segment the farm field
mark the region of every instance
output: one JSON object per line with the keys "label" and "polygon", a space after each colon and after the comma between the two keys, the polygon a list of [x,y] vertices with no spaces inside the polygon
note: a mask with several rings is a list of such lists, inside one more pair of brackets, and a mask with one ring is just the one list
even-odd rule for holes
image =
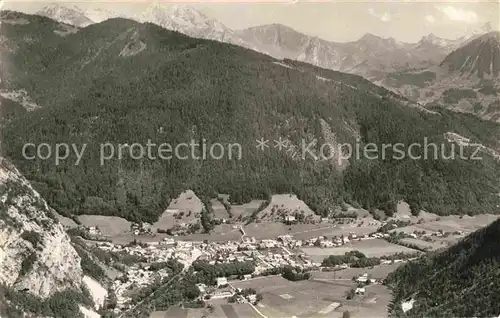
{"label": "farm field", "polygon": [[211,242],[237,241],[241,239],[242,234],[238,228],[234,229],[232,225],[222,224],[215,227],[212,233],[208,234],[193,234],[182,236],[170,236],[166,234],[160,233],[155,233],[151,236],[152,235],[143,235],[123,234],[117,235],[110,237],[111,241],[116,244],[126,244],[136,240],[143,243],[154,242],[159,242],[163,240],[163,238],[173,238],[177,241],[202,241],[207,240]]}
{"label": "farm field", "polygon": [[390,290],[385,286],[377,284],[378,285],[372,285],[366,286],[366,293],[362,296],[357,296],[352,300],[347,300],[342,303],[342,307],[340,309],[343,311],[349,311],[351,317],[361,318],[388,317],[387,308],[392,298]]}
{"label": "farm field", "polygon": [[444,232],[450,232],[461,231],[465,233],[469,233],[486,226],[496,220],[499,216],[488,214],[480,214],[482,215],[460,217],[455,215],[442,217],[435,221],[418,224],[413,224],[409,226],[395,229],[391,231],[404,232],[409,234],[415,231],[419,231],[436,232],[440,230]]}
{"label": "farm field", "polygon": [[306,240],[314,237],[325,236],[329,238],[336,236],[347,235],[350,233],[360,236],[371,234],[377,230],[379,226],[375,225],[366,225],[362,222],[362,226],[357,226],[356,224],[350,225],[343,225],[321,224],[317,224],[315,228],[308,230],[300,230],[302,231],[292,229],[291,234],[297,239]]}
{"label": "farm field", "polygon": [[353,300],[345,300],[345,294],[357,285],[350,280],[322,281],[313,280],[294,282],[288,281],[278,276],[273,276],[232,283],[235,288],[253,288],[263,295],[263,301],[256,306],[259,311],[268,318],[287,317],[307,318],[312,317],[341,317],[344,310],[349,310],[352,317],[387,317],[386,308],[390,298],[390,293],[384,286],[378,285],[367,286],[367,293],[363,296],[358,295]]}
{"label": "farm field", "polygon": [[356,285],[352,282],[335,282],[335,284],[311,281],[290,282],[278,276],[272,276],[231,284],[235,287],[240,288],[253,288],[263,295],[263,300],[257,307],[260,312],[268,317],[308,317],[329,306],[334,302],[341,302],[346,292]]}
{"label": "farm field", "polygon": [[241,217],[242,218],[251,216],[253,213],[261,207],[261,205],[265,203],[265,200],[252,200],[251,202],[240,205],[231,205],[231,212],[233,216],[233,219],[237,219]]}
{"label": "farm field", "polygon": [[375,279],[384,279],[388,274],[392,272],[405,263],[404,262],[390,264],[374,266],[373,268],[348,268],[335,271],[326,272],[326,271],[321,272],[319,271],[312,272],[312,279],[315,280],[329,281],[336,280],[351,280],[355,276],[359,276],[366,273]]}
{"label": "farm field", "polygon": [[229,215],[224,206],[218,199],[211,199],[210,202],[212,209],[213,209],[214,217],[220,219],[228,219],[229,217]]}
{"label": "farm field", "polygon": [[262,318],[249,304],[223,304],[221,305],[213,305],[213,310],[209,310],[208,308],[189,308],[189,309],[177,307],[173,307],[166,311],[161,311],[153,312],[150,316],[150,318],[198,318],[202,317],[211,318]]}
{"label": "farm field", "polygon": [[302,248],[302,251],[306,253],[311,259],[317,262],[321,262],[326,257],[330,255],[343,255],[347,252],[355,250],[360,251],[368,257],[380,257],[386,255],[390,255],[402,252],[407,253],[414,253],[419,251],[385,241],[380,239],[367,239],[369,240],[354,241],[344,245],[341,247],[324,248],[316,247],[308,247]]}
{"label": "farm field", "polygon": [[87,227],[96,226],[101,232],[103,236],[108,236],[110,237],[126,233],[130,233],[131,223],[123,218],[118,217],[95,215],[81,215],[77,218],[82,224]]}
{"label": "farm field", "polygon": [[196,195],[193,191],[188,190],[181,193],[176,199],[172,200],[167,208],[152,226],[153,233],[159,229],[166,230],[172,228],[174,225],[182,223],[196,223],[204,206],[200,199]]}
{"label": "farm field", "polygon": [[296,195],[290,194],[278,194],[276,195],[272,195],[269,205],[258,214],[258,219],[265,221],[274,221],[281,222],[285,216],[289,215],[293,215],[296,213],[303,214],[305,218],[318,221],[321,218],[315,214],[307,205],[306,203],[299,199]]}
{"label": "farm field", "polygon": [[326,236],[328,237],[346,235],[350,233],[353,233],[359,236],[372,233],[376,231],[378,227],[376,224],[368,225],[359,226],[355,225],[337,225],[330,223],[304,224],[288,225],[278,222],[262,222],[258,223],[254,223],[244,226],[246,235],[258,239],[268,239],[287,234],[291,235],[296,239],[306,240],[312,238],[322,236]]}
{"label": "farm field", "polygon": [[421,239],[409,238],[405,238],[400,240],[402,241],[400,242],[414,245],[424,249],[433,250],[435,250],[446,247],[448,245],[444,243],[446,242],[432,241],[426,241]]}

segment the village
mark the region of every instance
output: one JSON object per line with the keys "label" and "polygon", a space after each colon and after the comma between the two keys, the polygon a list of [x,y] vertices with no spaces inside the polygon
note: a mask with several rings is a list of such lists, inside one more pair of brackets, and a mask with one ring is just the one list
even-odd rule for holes
{"label": "village", "polygon": [[[200,241],[185,241],[170,237],[166,237],[159,241],[124,245],[116,244],[106,241],[88,241],[88,243],[104,251],[135,256],[143,261],[127,267],[121,277],[115,279],[111,287],[117,299],[117,306],[114,311],[118,313],[133,307],[132,291],[150,286],[156,282],[169,277],[168,270],[154,266],[174,259],[182,264],[186,270],[196,261],[203,261],[210,265],[225,264],[235,264],[249,262],[255,265],[255,269],[252,273],[233,277],[217,277],[215,285],[197,284],[201,299],[226,299],[240,303],[256,303],[258,295],[254,293],[242,293],[242,290],[232,286],[231,281],[247,281],[272,272],[272,270],[289,266],[304,272],[340,269],[350,268],[348,263],[340,264],[331,268],[325,268],[321,262],[312,260],[302,249],[309,247],[332,248],[344,246],[352,241],[375,240],[390,236],[389,234],[377,232],[359,237],[353,233],[344,236],[328,238],[322,236],[304,240],[296,239],[290,235],[281,235],[274,239],[265,239],[259,240],[243,235],[239,241],[216,242]],[[382,258],[381,265],[403,262],[405,259]],[[133,227],[137,234],[148,232],[148,227]],[[364,282],[371,281],[366,274],[358,276],[357,282]],[[98,229],[91,227],[86,229],[89,233],[98,234]],[[364,293],[364,288],[357,288],[354,293]],[[371,283],[377,283],[376,279],[372,279]]]}
{"label": "village", "polygon": [[[301,213],[272,214],[274,204],[269,205],[251,223],[240,218],[239,212],[245,211],[248,221],[262,202],[231,209],[232,219],[218,199],[212,202],[215,226],[209,233],[203,233],[197,213],[202,213],[201,203],[189,194],[182,204],[188,207],[182,217],[168,209],[155,224],[129,222],[116,217],[82,216],[78,228],[86,233],[86,244],[98,249],[132,259],[120,268],[107,290],[116,297],[116,305],[113,310],[118,316],[134,310],[146,295],[154,295],[154,290],[186,275],[194,275],[197,281],[194,296],[190,301],[173,307],[166,312],[161,310],[151,317],[226,316],[254,317],[263,317],[273,317],[306,310],[310,306],[323,309],[317,312],[322,315],[345,310],[359,314],[385,310],[391,294],[383,283],[387,275],[406,262],[416,259],[427,252],[437,250],[455,242],[477,227],[490,221],[495,216],[481,215],[473,218],[456,216],[442,217],[423,212],[417,217],[410,214],[407,204],[398,204],[398,213],[392,217],[378,220],[363,210],[353,208],[329,217],[317,217],[310,213],[303,219],[297,220]],[[290,211],[299,211],[296,197],[281,196],[286,208],[288,201],[292,201]],[[169,270],[168,261],[182,264],[182,272]],[[187,231],[166,231],[175,228],[191,229]]]}

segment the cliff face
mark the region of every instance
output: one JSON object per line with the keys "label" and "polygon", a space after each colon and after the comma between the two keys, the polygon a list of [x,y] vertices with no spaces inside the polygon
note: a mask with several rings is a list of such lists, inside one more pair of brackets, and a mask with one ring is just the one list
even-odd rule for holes
{"label": "cliff face", "polygon": [[0,158],[0,282],[18,290],[24,290],[42,298],[50,297],[53,293],[69,288],[80,287],[83,275],[80,265],[80,258],[70,243],[70,239],[46,203],[14,167]]}

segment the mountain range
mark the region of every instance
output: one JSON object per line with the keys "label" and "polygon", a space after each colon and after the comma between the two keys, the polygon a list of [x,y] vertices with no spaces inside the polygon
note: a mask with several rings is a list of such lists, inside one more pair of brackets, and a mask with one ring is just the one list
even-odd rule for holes
{"label": "mountain range", "polygon": [[[225,42],[248,48],[281,59],[285,58],[304,62],[325,68],[360,75],[403,96],[422,105],[440,105],[455,111],[468,112],[487,120],[500,121],[499,91],[500,85],[496,74],[500,58],[498,36],[488,24],[470,36],[452,40],[443,39],[431,34],[425,36],[417,43],[406,43],[390,38],[383,38],[367,33],[360,40],[344,43],[333,42],[301,33],[287,26],[279,24],[262,25],[242,30],[232,30],[216,20],[210,18],[193,7],[185,5],[168,5],[155,3],[148,6],[146,10],[128,18],[143,22],[151,22],[170,30],[174,30],[193,37]],[[55,20],[82,27],[117,15],[109,12],[103,12],[96,18],[95,10],[84,12],[76,7],[68,8],[58,5],[44,7],[40,13]]]}
{"label": "mountain range", "polygon": [[[291,28],[280,24],[263,25],[241,30],[232,30],[220,22],[207,16],[192,6],[184,5],[171,5],[152,3],[143,12],[126,17],[141,22],[151,22],[171,30],[178,31],[189,36],[220,41],[238,45],[270,55],[276,58],[286,58],[305,62],[322,67],[361,75],[370,79],[378,79],[386,73],[410,69],[418,69],[428,67],[440,62],[449,53],[466,42],[470,38],[465,37],[455,40],[442,39],[432,34],[425,36],[417,43],[404,43],[391,38],[382,38],[372,34],[367,34],[356,41],[345,43],[332,42],[298,32]],[[106,17],[110,18],[119,16],[108,12],[95,20],[95,11],[83,11],[77,8],[66,8],[59,5],[49,5],[38,13],[47,16],[55,20],[81,27],[89,25],[89,21],[100,22]]]}
{"label": "mountain range", "polygon": [[388,74],[379,84],[392,89],[424,105],[432,105],[439,104],[445,107],[456,111],[472,113],[484,119],[500,122],[500,32],[493,31],[477,37],[447,55],[440,63],[425,69],[399,72]]}

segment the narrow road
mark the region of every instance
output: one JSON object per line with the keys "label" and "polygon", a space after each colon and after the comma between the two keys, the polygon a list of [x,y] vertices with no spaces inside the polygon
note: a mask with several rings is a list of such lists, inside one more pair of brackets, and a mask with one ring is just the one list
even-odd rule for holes
{"label": "narrow road", "polygon": [[[247,302],[255,311],[258,314],[262,317],[264,318],[268,318],[268,317],[261,313],[251,302]],[[234,291],[238,291],[237,290],[230,282],[229,285]]]}
{"label": "narrow road", "polygon": [[282,248],[288,255],[292,255],[292,254],[286,247],[282,246]]}
{"label": "narrow road", "polygon": [[260,316],[264,318],[269,318],[263,314],[251,303],[248,304],[254,309],[256,313],[260,315]]}
{"label": "narrow road", "polygon": [[241,239],[243,242],[243,238],[247,235],[246,234],[242,225],[240,225],[240,230],[242,234]]}

